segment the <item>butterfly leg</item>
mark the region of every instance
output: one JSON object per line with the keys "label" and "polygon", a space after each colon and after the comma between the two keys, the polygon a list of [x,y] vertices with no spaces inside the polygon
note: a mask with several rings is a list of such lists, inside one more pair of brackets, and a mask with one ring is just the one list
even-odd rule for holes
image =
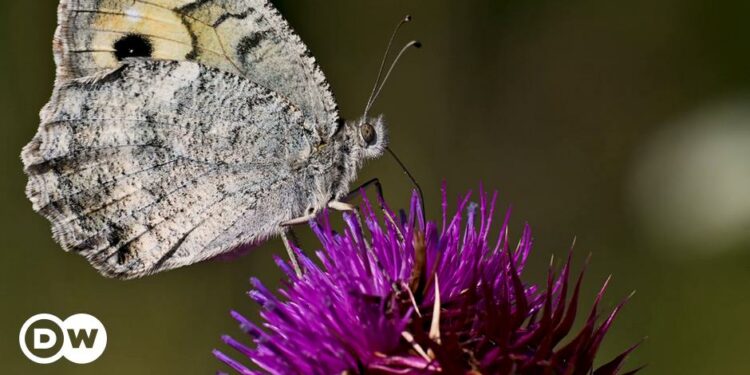
{"label": "butterfly leg", "polygon": [[282,240],[286,249],[289,259],[297,277],[302,277],[303,273],[297,257],[293,248],[298,242],[292,228],[294,226],[305,224],[314,219],[316,215],[312,213],[280,223]]}
{"label": "butterfly leg", "polygon": [[344,212],[350,212],[357,216],[358,219],[360,219],[358,210],[356,205],[349,203],[351,201],[359,194],[361,190],[371,188],[369,187],[375,186],[377,190],[379,204],[384,213],[385,211],[382,202],[384,201],[382,192],[382,188],[379,179],[375,178],[364,183],[351,191],[345,196],[342,198],[337,200],[333,200],[328,203],[328,208],[334,210]]}
{"label": "butterfly leg", "polygon": [[[384,201],[384,197],[382,184],[378,178],[374,178],[364,183],[356,188],[352,190],[345,196],[340,200],[344,202],[348,202],[352,200],[359,194],[362,189],[366,190],[375,187],[379,202],[381,203]],[[382,209],[382,203],[381,207]]]}
{"label": "butterfly leg", "polygon": [[[339,200],[334,200],[328,203],[328,208],[339,211],[350,212],[355,216],[360,226],[363,227],[361,216],[357,206],[347,202],[352,201],[360,194],[361,190],[375,187],[378,197],[378,204],[384,216],[392,225],[400,239],[403,241],[403,234],[388,210],[387,211],[384,204],[383,191],[382,186],[379,179],[375,178],[368,181],[354,189],[345,196]],[[383,266],[378,257],[373,251],[372,247],[365,239],[364,244],[369,252],[373,254],[372,258],[377,266],[382,272],[382,276],[386,277],[394,292],[399,293],[401,290],[395,282],[390,277]]]}
{"label": "butterfly leg", "polygon": [[[337,200],[333,200],[328,203],[328,208],[334,210],[341,212],[350,213],[355,217],[361,228],[364,227],[363,224],[362,218],[359,211],[356,206],[349,203]],[[370,246],[365,240],[365,244],[368,250],[372,250]]]}
{"label": "butterfly leg", "polygon": [[356,211],[356,206],[353,205],[349,203],[347,203],[343,201],[333,200],[328,203],[328,208],[332,209],[333,210],[344,212],[352,212]]}
{"label": "butterfly leg", "polygon": [[[328,203],[328,208],[337,211],[354,213],[361,226],[361,218],[356,206],[348,202],[353,201],[362,189],[367,189],[375,187],[377,192],[379,205],[384,215],[397,231],[400,238],[404,239],[394,219],[384,207],[383,189],[379,179],[375,178],[364,183],[353,190],[340,200],[333,200]],[[290,227],[305,224],[317,217],[316,213],[312,213],[280,223],[283,242],[295,272],[299,278],[303,275],[296,255],[293,249],[293,244],[295,244],[294,233]]]}
{"label": "butterfly leg", "polygon": [[350,212],[357,216],[360,220],[358,209],[357,211],[357,206],[350,203],[359,194],[362,189],[367,189],[373,186],[377,187],[378,199],[381,209],[384,208],[382,204],[383,200],[382,187],[378,179],[376,178],[362,184],[342,198],[337,200],[333,200],[328,203],[328,208],[334,210],[342,212]]}
{"label": "butterfly leg", "polygon": [[344,205],[353,208],[345,211],[353,211],[354,206],[345,202],[350,202],[358,196],[361,190],[365,190],[375,187],[378,199],[378,204],[384,216],[390,223],[396,231],[400,239],[403,240],[403,235],[393,216],[391,214],[386,208],[384,204],[385,201],[382,184],[378,178],[374,178],[364,183],[351,191],[341,199],[337,201],[333,201],[329,203],[329,208],[336,209],[332,204],[338,205]]}
{"label": "butterfly leg", "polygon": [[303,273],[296,255],[294,251],[293,247],[296,247],[297,242],[296,236],[291,228],[285,228],[281,233],[282,240],[286,249],[289,258],[293,269],[298,278],[302,278]]}
{"label": "butterfly leg", "polygon": [[281,223],[280,226],[284,228],[299,225],[308,223],[309,221],[314,219],[317,215],[313,213],[314,214],[309,214],[296,218],[286,221]]}

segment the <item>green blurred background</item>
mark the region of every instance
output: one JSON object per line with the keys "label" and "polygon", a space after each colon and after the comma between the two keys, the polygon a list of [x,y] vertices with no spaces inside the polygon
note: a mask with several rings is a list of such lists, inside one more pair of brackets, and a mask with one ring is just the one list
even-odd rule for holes
{"label": "green blurred background", "polygon": [[[636,341],[649,337],[628,362],[629,367],[647,363],[646,374],[750,374],[750,126],[750,55],[749,2],[738,1],[656,0],[578,1],[487,0],[483,1],[274,1],[319,59],[347,118],[361,113],[390,30],[406,12],[416,17],[401,38],[420,38],[426,47],[405,57],[375,109],[388,119],[393,146],[423,184],[431,213],[436,214],[440,182],[447,179],[452,196],[483,183],[500,191],[503,205],[513,204],[515,234],[527,220],[535,230],[536,247],[528,277],[539,282],[551,254],[564,255],[575,235],[578,265],[588,253],[594,254],[586,289],[588,302],[609,273],[615,276],[605,304],[611,307],[633,290],[638,290],[606,339],[600,360],[606,360]],[[23,193],[25,182],[18,154],[37,129],[38,111],[49,97],[53,79],[51,38],[55,25],[56,0],[3,0],[0,6],[0,105],[2,110],[0,215],[0,367],[3,374],[79,374],[210,373],[223,368],[210,354],[222,333],[241,335],[227,311],[234,308],[253,316],[257,310],[245,295],[251,274],[274,286],[280,277],[269,254],[284,252],[277,239],[235,262],[210,262],[127,283],[99,277],[82,258],[62,252],[50,238],[48,222],[33,212]],[[63,361],[45,366],[33,364],[20,353],[17,334],[25,319],[43,311],[63,317],[82,311],[97,316],[107,327],[110,342],[103,356],[91,365],[74,365]],[[393,207],[407,203],[410,185],[391,160],[384,158],[366,165],[361,178],[381,177]],[[302,228],[304,246],[311,249],[317,245]]]}

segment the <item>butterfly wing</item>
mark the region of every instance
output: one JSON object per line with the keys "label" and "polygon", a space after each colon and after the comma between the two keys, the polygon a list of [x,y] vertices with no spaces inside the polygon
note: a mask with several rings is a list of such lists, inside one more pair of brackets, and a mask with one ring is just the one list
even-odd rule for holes
{"label": "butterfly wing", "polygon": [[58,79],[63,80],[91,75],[103,70],[115,68],[124,57],[146,57],[165,60],[188,60],[240,75],[286,97],[316,123],[321,134],[330,136],[336,129],[338,118],[337,107],[324,76],[308,49],[268,0],[61,0],[58,15],[60,23],[55,38],[55,54],[58,67]]}
{"label": "butterfly wing", "polygon": [[49,104],[42,111],[42,122],[38,132],[21,154],[29,179],[27,193],[35,209],[51,222],[55,239],[67,250],[81,253],[103,274],[114,277],[131,278],[193,263],[221,254],[243,243],[260,241],[277,232],[279,223],[301,213],[306,203],[301,184],[308,183],[297,171],[320,141],[310,121],[283,97],[243,78],[190,62],[131,60],[114,71],[58,85]]}

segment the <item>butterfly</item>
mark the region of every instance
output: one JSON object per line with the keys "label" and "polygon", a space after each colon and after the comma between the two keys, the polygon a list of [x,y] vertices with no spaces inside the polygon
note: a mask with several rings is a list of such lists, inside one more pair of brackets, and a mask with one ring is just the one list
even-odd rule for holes
{"label": "butterfly", "polygon": [[327,207],[347,208],[342,202],[364,161],[381,156],[386,149],[386,129],[381,117],[345,122],[340,117],[328,83],[308,49],[270,2],[263,0],[61,0],[58,11],[59,24],[52,44],[57,68],[53,95],[41,111],[38,131],[21,155],[28,181],[26,191],[34,209],[51,222],[53,237],[65,250],[82,255],[104,276],[130,279],[184,266],[224,254],[244,244],[255,244],[282,233],[286,224],[304,222]]}

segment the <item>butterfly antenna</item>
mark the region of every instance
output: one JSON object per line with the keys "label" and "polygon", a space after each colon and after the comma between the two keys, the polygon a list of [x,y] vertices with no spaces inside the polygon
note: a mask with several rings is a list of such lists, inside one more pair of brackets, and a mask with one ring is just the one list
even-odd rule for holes
{"label": "butterfly antenna", "polygon": [[381,62],[376,80],[366,105],[366,109],[363,117],[365,118],[375,99],[385,67],[387,61],[394,41],[399,31],[404,24],[409,23],[412,19],[411,15],[406,15],[397,25],[394,30],[390,38],[386,48],[385,53]]}
{"label": "butterfly antenna", "polygon": [[382,81],[380,85],[365,111],[365,117],[372,106],[379,96],[388,80],[391,74],[401,58],[406,51],[413,47],[417,48],[421,48],[421,42],[415,40],[408,43],[403,47],[397,56],[394,60]]}
{"label": "butterfly antenna", "polygon": [[[420,48],[422,44],[418,41],[411,41],[404,46],[394,60],[371,100],[365,112],[365,117],[367,114],[372,104],[376,101],[394,69],[405,52],[413,47]],[[425,209],[423,192],[421,187],[416,179],[397,155],[390,147],[385,147],[388,152],[400,166],[404,173],[411,181],[413,185],[417,190],[419,195],[421,212],[424,219],[426,219],[426,214]]]}
{"label": "butterfly antenna", "polygon": [[[411,15],[406,15],[396,26],[391,36],[387,45],[386,50],[380,65],[375,83],[367,102],[362,119],[366,118],[372,106],[379,96],[382,90],[398,62],[406,51],[412,47],[421,48],[421,43],[417,41],[412,41],[406,44],[397,55],[383,78],[385,68],[393,43],[401,28],[404,24],[409,23],[412,19]],[[422,216],[426,221],[426,216],[423,192],[421,187],[416,179],[394,151],[389,147],[385,148],[394,159],[408,178],[417,191],[418,191]]]}

